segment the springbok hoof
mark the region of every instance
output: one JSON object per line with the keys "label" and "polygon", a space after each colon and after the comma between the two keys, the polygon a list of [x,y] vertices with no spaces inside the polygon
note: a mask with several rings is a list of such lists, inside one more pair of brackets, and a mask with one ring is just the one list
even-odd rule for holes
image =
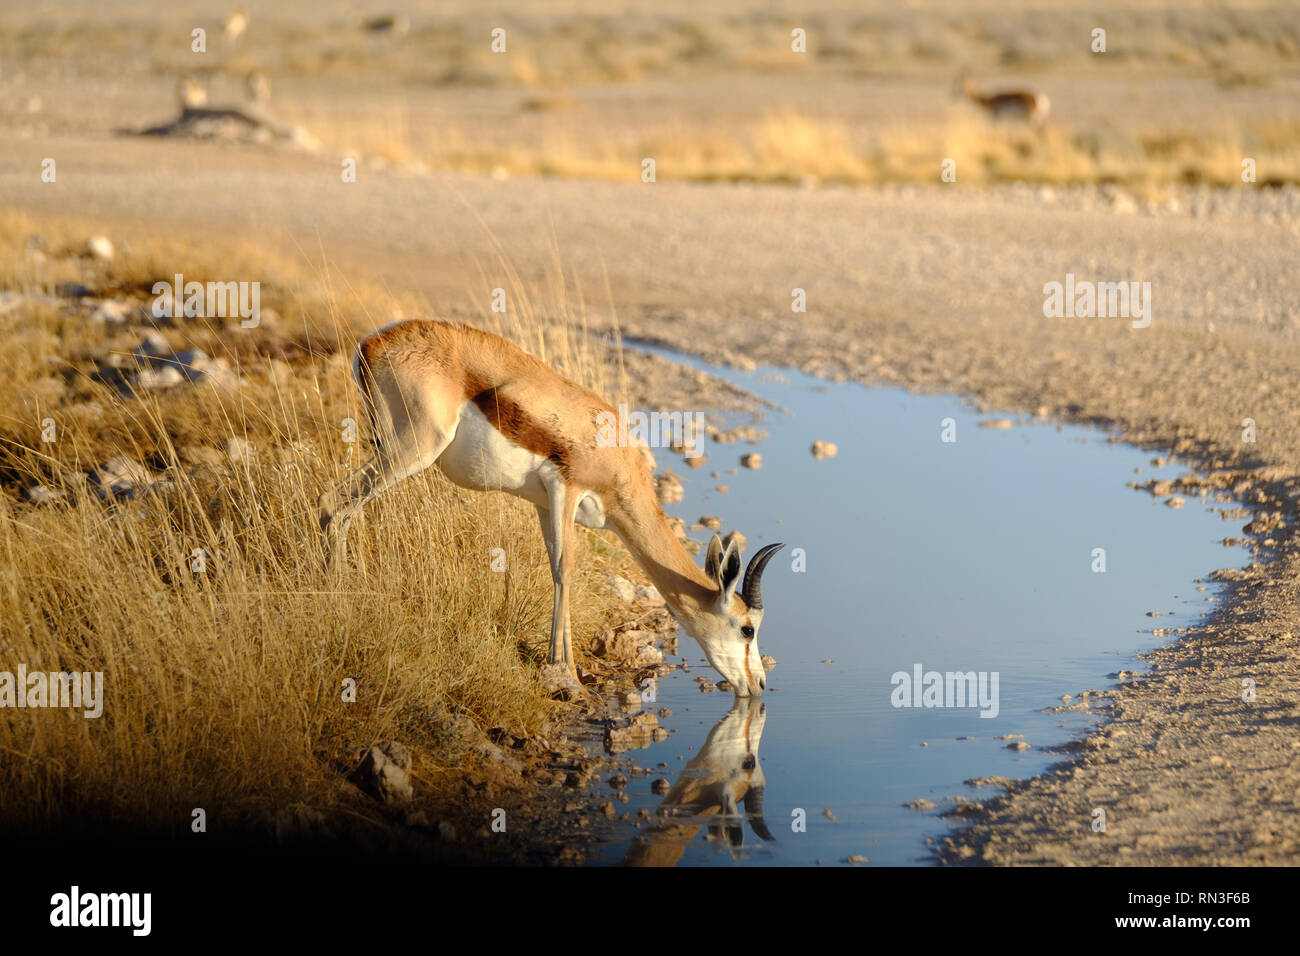
{"label": "springbok hoof", "polygon": [[585,691],[569,667],[561,663],[552,663],[543,666],[539,671],[545,691],[554,699],[569,701],[585,697]]}

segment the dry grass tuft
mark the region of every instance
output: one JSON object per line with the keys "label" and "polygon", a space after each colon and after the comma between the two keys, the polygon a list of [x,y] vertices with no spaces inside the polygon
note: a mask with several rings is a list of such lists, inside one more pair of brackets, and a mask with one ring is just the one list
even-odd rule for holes
{"label": "dry grass tuft", "polygon": [[[342,440],[344,419],[363,420],[347,366],[356,332],[382,324],[360,307],[398,308],[382,290],[349,286],[344,294],[324,288],[313,271],[246,246],[172,252],[145,239],[107,266],[74,259],[77,243],[46,231],[51,258],[40,266],[22,260],[31,222],[11,216],[0,222],[0,272],[4,287],[35,295],[70,279],[135,295],[158,275],[265,276],[281,320],[275,327],[244,331],[236,324],[163,328],[171,344],[228,356],[243,376],[241,386],[185,385],[154,393],[122,395],[96,371],[105,353],[133,348],[140,332],[114,332],[56,304],[24,304],[1,315],[0,371],[8,382],[0,409],[0,670],[103,671],[105,708],[99,720],[60,710],[0,709],[0,804],[5,825],[63,825],[92,817],[100,828],[145,820],[187,827],[191,808],[205,806],[211,819],[246,824],[293,802],[328,809],[355,748],[391,738],[411,745],[424,779],[464,766],[472,757],[438,733],[452,713],[527,737],[557,712],[536,679],[550,625],[550,578],[534,511],[511,497],[464,492],[433,473],[416,477],[371,506],[352,528],[350,566],[335,577],[322,565],[315,497],[360,462],[366,450]],[[571,311],[544,322],[528,304],[508,333],[581,380],[599,384],[604,356],[583,340]],[[607,619],[593,584],[603,570],[628,568],[622,549],[592,534],[583,538],[575,583],[575,635],[587,635]],[[146,465],[160,483],[131,501],[102,500],[86,474],[118,454]],[[63,503],[37,505],[23,501],[22,490],[39,483],[66,497]],[[255,456],[231,464],[224,449],[229,438],[246,440]],[[344,703],[340,688],[349,676],[357,681],[356,703]],[[53,419],[58,440],[42,442],[42,420]],[[505,572],[490,569],[497,548],[507,556]],[[195,572],[196,549],[203,549],[205,568]],[[88,235],[81,225],[69,225],[65,235]]]}

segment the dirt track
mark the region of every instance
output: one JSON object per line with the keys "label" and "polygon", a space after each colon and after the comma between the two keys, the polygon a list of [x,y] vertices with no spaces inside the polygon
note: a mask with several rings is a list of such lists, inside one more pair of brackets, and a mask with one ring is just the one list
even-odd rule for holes
{"label": "dirt track", "polygon": [[[947,858],[1007,863],[1148,864],[1293,862],[1300,843],[1295,793],[1300,786],[1300,662],[1300,553],[1293,536],[1300,465],[1297,314],[1300,291],[1300,198],[1244,188],[1217,198],[1186,193],[1177,209],[1123,211],[1095,192],[973,191],[964,187],[805,190],[738,186],[641,185],[404,175],[362,170],[359,183],[342,184],[336,162],[295,155],[121,139],[14,142],[0,159],[0,204],[9,209],[99,221],[114,234],[159,233],[188,238],[247,232],[276,236],[316,260],[321,249],[340,270],[370,273],[424,295],[438,313],[474,318],[506,277],[493,260],[491,232],[526,283],[542,282],[562,264],[572,293],[580,286],[594,328],[619,324],[623,331],[710,358],[793,364],[825,376],[970,393],[990,407],[1113,424],[1125,437],[1221,474],[1216,483],[1289,520],[1253,525],[1270,545],[1205,629],[1154,655],[1155,676],[1121,689],[1111,723],[1063,770],[1019,785],[946,848]],[[1042,286],[1066,276],[1151,282],[1154,307],[1151,328],[1133,330],[1126,319],[1045,319]],[[59,183],[40,183],[40,160],[59,158]],[[1091,810],[1106,807],[1107,833],[1091,832]],[[807,290],[807,314],[790,311],[793,288]],[[1242,419],[1256,421],[1258,441],[1242,442]],[[1244,677],[1258,685],[1254,704],[1240,700]]]}

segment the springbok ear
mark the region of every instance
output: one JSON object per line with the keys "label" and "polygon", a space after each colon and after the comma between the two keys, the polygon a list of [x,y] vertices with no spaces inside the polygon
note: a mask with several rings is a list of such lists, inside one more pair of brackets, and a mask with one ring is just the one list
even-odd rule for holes
{"label": "springbok ear", "polygon": [[704,568],[706,576],[713,580],[717,578],[723,552],[723,547],[720,537],[715,533],[708,544]]}
{"label": "springbok ear", "polygon": [[742,565],[739,548],[736,542],[732,541],[724,547],[720,560],[720,565],[717,578],[724,603],[729,603],[742,579]]}

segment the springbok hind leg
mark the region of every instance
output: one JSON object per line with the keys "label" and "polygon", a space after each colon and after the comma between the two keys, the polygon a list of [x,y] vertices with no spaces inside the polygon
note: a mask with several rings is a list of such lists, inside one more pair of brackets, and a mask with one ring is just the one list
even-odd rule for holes
{"label": "springbok hind leg", "polygon": [[397,445],[398,451],[391,454],[379,451],[367,462],[332,489],[321,495],[318,501],[320,526],[326,537],[326,563],[340,570],[345,564],[347,531],[352,520],[365,506],[395,484],[431,466],[445,449],[454,435],[438,434],[434,442],[423,451],[411,444]]}

